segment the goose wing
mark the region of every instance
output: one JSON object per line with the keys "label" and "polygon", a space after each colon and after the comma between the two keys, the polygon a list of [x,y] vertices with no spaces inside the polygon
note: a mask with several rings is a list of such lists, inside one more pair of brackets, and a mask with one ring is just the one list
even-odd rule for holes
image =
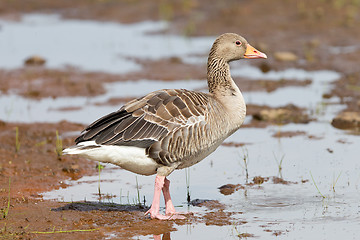
{"label": "goose wing", "polygon": [[184,134],[192,127],[199,124],[204,125],[207,112],[208,95],[204,93],[194,92],[185,90],[163,89],[149,94],[139,99],[132,100],[117,111],[104,116],[88,126],[83,132],[75,141],[77,144],[85,141],[95,141],[97,144],[110,145],[131,146],[145,148],[148,155],[159,163],[166,165],[179,160],[189,153],[178,154],[173,151],[178,147],[173,146],[177,142],[186,140]]}

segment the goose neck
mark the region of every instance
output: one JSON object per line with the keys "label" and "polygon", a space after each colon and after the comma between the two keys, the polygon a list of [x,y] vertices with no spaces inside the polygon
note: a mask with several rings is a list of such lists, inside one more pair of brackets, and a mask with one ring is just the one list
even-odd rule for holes
{"label": "goose neck", "polygon": [[208,82],[209,92],[215,94],[219,92],[224,93],[222,94],[232,92],[234,89],[234,83],[231,77],[230,72],[230,67],[228,62],[223,59],[219,58],[209,57],[208,61],[207,70],[207,78]]}

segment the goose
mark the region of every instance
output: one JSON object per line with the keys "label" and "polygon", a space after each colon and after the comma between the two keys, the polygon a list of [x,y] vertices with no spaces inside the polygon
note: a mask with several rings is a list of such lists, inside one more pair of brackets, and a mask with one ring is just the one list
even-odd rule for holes
{"label": "goose", "polygon": [[[150,209],[144,214],[154,219],[166,220],[173,219],[184,219],[186,213],[177,212],[172,202],[169,189],[170,182],[166,177],[175,170],[189,167],[199,162],[218,148],[223,141],[240,128],[244,120],[246,112],[246,106],[242,94],[230,75],[230,69],[229,62],[241,59],[267,58],[266,54],[255,49],[240,35],[233,33],[226,33],[221,35],[214,41],[208,57],[207,70],[208,93],[178,89],[165,89],[152,92],[142,97],[128,102],[117,111],[111,113],[97,120],[85,128],[79,137],[75,141],[76,145],[64,149],[64,154],[72,154],[79,155],[91,160],[114,164],[134,173],[144,175],[151,175],[156,174],[153,200]],[[160,199],[162,191],[165,201],[165,215],[160,213]]]}

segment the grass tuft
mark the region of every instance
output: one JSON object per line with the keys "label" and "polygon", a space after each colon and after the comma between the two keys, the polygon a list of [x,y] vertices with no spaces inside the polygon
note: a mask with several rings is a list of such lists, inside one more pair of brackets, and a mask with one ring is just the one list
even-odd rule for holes
{"label": "grass tuft", "polygon": [[240,162],[241,167],[245,170],[246,183],[248,183],[249,176],[248,167],[249,158],[248,151],[246,147],[243,147],[242,149],[243,153],[243,157],[242,158],[244,163],[244,167]]}
{"label": "grass tuft", "polygon": [[56,230],[44,232],[40,231],[33,231],[29,233],[36,234],[48,234],[65,233],[82,232],[90,232],[99,230],[99,228],[94,228],[96,229],[82,229],[66,230]]}
{"label": "grass tuft", "polygon": [[273,153],[275,160],[278,166],[278,175],[280,178],[284,178],[282,176],[282,168],[283,170],[282,165],[283,161],[285,157],[285,155],[284,153],[280,160],[279,162],[275,154],[276,153]]}
{"label": "grass tuft", "polygon": [[55,152],[59,160],[61,160],[61,157],[63,153],[62,150],[63,152],[63,147],[62,140],[59,135],[58,130],[56,130],[56,145]]}
{"label": "grass tuft", "polygon": [[104,166],[100,164],[100,162],[98,162],[98,165],[97,163],[96,167],[98,170],[99,177],[98,182],[98,193],[100,201],[101,201],[101,195],[102,197],[101,193],[101,190],[100,185],[101,179],[100,177],[101,171],[104,167]]}
{"label": "grass tuft", "polygon": [[15,139],[15,152],[18,153],[20,149],[20,145],[21,145],[19,138],[19,128],[17,127],[15,127],[15,134],[16,132]]}
{"label": "grass tuft", "polygon": [[313,182],[318,192],[324,200],[326,198],[327,197],[323,195],[319,189],[315,181],[311,172],[310,170],[310,174]]}
{"label": "grass tuft", "polygon": [[341,171],[336,179],[335,178],[335,173],[333,177],[333,181],[332,188],[333,192],[335,192],[335,187],[342,173]]}
{"label": "grass tuft", "polygon": [[186,177],[186,181],[187,195],[187,200],[188,204],[190,203],[191,199],[190,192],[189,187],[190,189],[190,170],[191,169],[187,168],[185,170]]}
{"label": "grass tuft", "polygon": [[8,199],[7,206],[4,210],[0,210],[2,211],[2,215],[3,219],[7,218],[9,212],[10,206],[10,202],[11,198],[10,196],[11,182],[11,178],[9,178],[9,182],[8,195]]}

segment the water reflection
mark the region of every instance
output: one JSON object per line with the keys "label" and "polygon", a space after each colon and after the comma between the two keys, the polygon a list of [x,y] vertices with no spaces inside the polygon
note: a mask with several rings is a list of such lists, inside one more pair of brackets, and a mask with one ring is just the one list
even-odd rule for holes
{"label": "water reflection", "polygon": [[171,232],[167,232],[167,233],[162,234],[162,238],[161,235],[153,235],[154,240],[171,240],[170,233]]}

